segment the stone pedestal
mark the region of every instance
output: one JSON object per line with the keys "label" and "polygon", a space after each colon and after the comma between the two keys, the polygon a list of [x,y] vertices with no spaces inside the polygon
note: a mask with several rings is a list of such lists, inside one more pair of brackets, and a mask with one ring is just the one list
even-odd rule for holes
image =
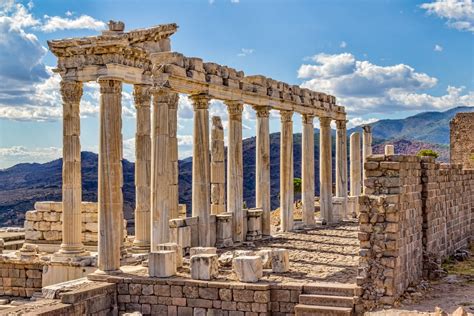
{"label": "stone pedestal", "polygon": [[191,257],[190,261],[191,271],[191,278],[198,280],[210,280],[218,276],[218,258],[217,254],[198,254],[200,255],[195,255]]}
{"label": "stone pedestal", "polygon": [[333,221],[335,222],[339,222],[343,220],[346,216],[347,198],[339,197],[332,197],[332,201]]}
{"label": "stone pedestal", "polygon": [[394,155],[395,153],[394,145],[385,145],[384,152],[385,150],[385,155]]}
{"label": "stone pedestal", "polygon": [[293,230],[293,204],[294,200],[293,181],[293,125],[292,121],[293,111],[280,111],[281,118],[280,151],[280,219],[281,231],[285,232]]}
{"label": "stone pedestal", "polygon": [[210,235],[210,186],[209,131],[209,115],[208,111],[209,101],[208,95],[195,95],[190,97],[193,103],[194,111],[193,146],[192,195],[192,215],[199,217],[199,246],[211,246]]}
{"label": "stone pedestal", "polygon": [[216,248],[224,248],[233,246],[232,229],[233,228],[232,223],[232,213],[224,213],[216,215]]}
{"label": "stone pedestal", "polygon": [[271,210],[270,193],[270,148],[269,125],[269,121],[270,107],[255,107],[257,116],[256,131],[256,184],[255,188],[256,192],[256,207],[261,208],[263,212],[262,217],[262,234],[268,237],[271,233],[271,223],[270,214]]}
{"label": "stone pedestal", "polygon": [[334,220],[338,222],[346,217],[346,211],[348,191],[347,176],[347,138],[346,121],[338,120],[336,123],[337,130],[336,133],[336,196],[339,197],[342,203],[342,212],[339,218]]}
{"label": "stone pedestal", "polygon": [[281,273],[289,271],[289,255],[288,250],[284,249],[273,249],[272,251],[271,264],[273,273],[274,272]]}
{"label": "stone pedestal", "polygon": [[302,161],[301,165],[302,169],[302,185],[303,221],[306,226],[312,226],[315,224],[314,213],[315,182],[314,165],[314,129],[313,122],[314,116],[312,115],[306,114],[302,116],[303,131],[302,134]]}
{"label": "stone pedestal", "polygon": [[350,137],[350,196],[359,196],[361,193],[361,149],[360,134],[357,132],[353,132]]}
{"label": "stone pedestal", "polygon": [[254,208],[256,209],[249,209],[247,212],[247,231],[246,240],[249,241],[253,241],[258,240],[262,238],[262,229],[261,231],[262,224],[261,220],[263,212],[263,210]]}
{"label": "stone pedestal", "polygon": [[111,77],[101,77],[98,81],[100,85],[100,135],[99,150],[98,173],[98,202],[99,224],[98,253],[98,272],[109,273],[116,273],[120,272],[120,263],[122,239],[123,209],[122,183],[123,183],[122,165],[121,161],[122,157],[122,133],[121,135],[122,122],[121,118],[122,108],[121,100],[122,94],[122,82]]}
{"label": "stone pedestal", "polygon": [[172,250],[163,250],[159,251],[152,251],[149,255],[149,261],[148,265],[149,273],[150,277],[161,277],[159,278],[170,277],[176,275],[176,266],[177,268],[176,259],[176,252]]}
{"label": "stone pedestal", "polygon": [[332,209],[332,160],[331,137],[331,127],[330,129],[331,118],[325,117],[320,117],[320,211],[323,222],[331,223],[333,222]]}
{"label": "stone pedestal", "polygon": [[233,269],[237,277],[240,282],[247,282],[251,283],[258,282],[263,275],[263,271],[262,260],[259,256],[242,256],[240,257],[234,258],[232,263]]}
{"label": "stone pedestal", "polygon": [[226,182],[225,179],[225,161],[224,138],[224,132],[220,116],[212,116],[211,143],[211,170],[210,168],[211,176],[211,214],[220,214],[226,211],[225,198],[226,200],[225,189]]}
{"label": "stone pedestal", "polygon": [[161,244],[157,245],[157,250],[160,251],[162,250],[173,251],[176,253],[176,265],[178,268],[183,266],[183,253],[182,249],[180,245],[176,243],[164,243],[166,244]]}
{"label": "stone pedestal", "polygon": [[180,246],[182,250],[184,255],[188,254],[191,247],[191,227],[187,226],[181,226],[183,227],[175,226],[170,228],[170,241],[174,243],[176,243]]}
{"label": "stone pedestal", "polygon": [[242,118],[243,104],[239,101],[226,101],[225,104],[227,105],[229,116],[228,154],[227,155],[227,212],[233,213],[233,225],[234,229],[233,238],[235,242],[239,242],[244,241],[245,236],[243,220],[243,178],[242,143]]}
{"label": "stone pedestal", "polygon": [[151,100],[150,87],[145,85],[134,85],[134,98],[137,116],[136,117],[135,155],[136,156],[135,167],[135,186],[136,196],[135,219],[135,238],[133,242],[133,250],[137,252],[148,252],[150,248],[150,181],[151,159],[151,141],[150,104]]}

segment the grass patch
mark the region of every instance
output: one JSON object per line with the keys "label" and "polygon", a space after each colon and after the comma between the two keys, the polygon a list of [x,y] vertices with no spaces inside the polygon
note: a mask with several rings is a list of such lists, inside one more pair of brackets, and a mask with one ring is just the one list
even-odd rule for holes
{"label": "grass patch", "polygon": [[[474,277],[474,244],[471,244],[470,250],[471,254],[470,258],[464,261],[459,261],[459,262],[455,260],[451,257],[446,260],[445,261],[442,266],[448,273],[448,274],[452,274],[462,276]],[[474,278],[473,280],[469,280],[473,282],[474,282]]]}

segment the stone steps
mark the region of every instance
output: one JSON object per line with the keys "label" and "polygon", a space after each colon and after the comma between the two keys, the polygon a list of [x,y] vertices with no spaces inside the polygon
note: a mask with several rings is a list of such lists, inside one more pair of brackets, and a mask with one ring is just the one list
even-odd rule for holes
{"label": "stone steps", "polygon": [[314,316],[318,315],[319,316],[349,316],[353,315],[353,309],[346,307],[339,307],[319,306],[311,305],[297,304],[295,307],[295,316]]}
{"label": "stone steps", "polygon": [[349,297],[358,296],[360,288],[356,284],[352,284],[332,283],[326,282],[319,282],[303,286],[303,294],[331,295],[336,296],[344,296]]}
{"label": "stone steps", "polygon": [[325,295],[307,294],[303,294],[299,296],[299,303],[305,305],[327,306],[338,307],[347,307],[352,308],[354,304],[353,297],[339,296]]}

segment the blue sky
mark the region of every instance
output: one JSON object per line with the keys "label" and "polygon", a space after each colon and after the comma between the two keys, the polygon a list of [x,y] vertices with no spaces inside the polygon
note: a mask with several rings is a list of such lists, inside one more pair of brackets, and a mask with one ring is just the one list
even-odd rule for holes
{"label": "blue sky", "polygon": [[[172,50],[243,70],[247,75],[259,74],[335,95],[340,105],[346,106],[350,126],[383,118],[399,118],[429,110],[444,110],[459,105],[474,105],[474,7],[471,0],[391,1],[387,0],[355,1],[212,0],[164,1],[11,1],[0,0],[0,169],[21,162],[44,162],[61,156],[61,102],[58,88],[59,78],[50,71],[57,61],[47,50],[46,40],[99,34],[109,19],[123,20],[127,30],[172,22],[179,24],[179,30],[172,38]],[[90,83],[85,86],[81,110],[81,138],[83,150],[97,151],[98,135],[98,93],[96,84]],[[179,111],[179,131],[180,157],[188,156],[192,148],[192,111],[187,97],[181,96]],[[124,112],[124,151],[126,158],[133,160],[135,124],[134,111],[130,86],[125,86],[123,98]],[[244,113],[244,137],[254,136],[255,120],[253,111],[247,106]],[[212,102],[211,115],[222,115],[226,127],[226,110],[220,102]],[[271,132],[279,131],[279,116],[275,112],[271,121]],[[294,114],[294,130],[299,133],[301,118]]]}

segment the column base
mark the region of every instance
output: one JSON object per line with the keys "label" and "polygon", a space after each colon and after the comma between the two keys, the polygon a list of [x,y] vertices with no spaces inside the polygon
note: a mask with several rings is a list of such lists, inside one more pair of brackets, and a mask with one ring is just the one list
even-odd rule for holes
{"label": "column base", "polygon": [[97,269],[97,270],[87,276],[89,280],[96,281],[102,281],[106,280],[108,276],[112,276],[119,275],[123,274],[123,271],[121,269],[111,270],[105,270]]}
{"label": "column base", "polygon": [[151,249],[149,245],[147,246],[143,246],[133,245],[128,251],[135,254],[143,253],[147,253],[151,252]]}
{"label": "column base", "polygon": [[52,255],[51,260],[51,262],[59,262],[63,263],[68,262],[79,262],[84,260],[85,259],[91,258],[94,256],[91,256],[90,252],[84,250],[80,251],[62,251],[61,249]]}

